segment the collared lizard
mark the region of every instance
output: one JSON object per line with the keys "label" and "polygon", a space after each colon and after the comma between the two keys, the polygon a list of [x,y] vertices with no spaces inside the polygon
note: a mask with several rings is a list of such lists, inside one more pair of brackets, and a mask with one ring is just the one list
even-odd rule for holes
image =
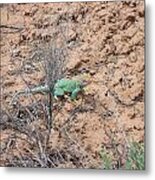
{"label": "collared lizard", "polygon": [[54,97],[56,100],[58,96],[63,96],[67,93],[70,93],[70,96],[71,100],[75,100],[76,99],[79,92],[83,90],[84,85],[85,84],[80,81],[72,79],[66,78],[62,78],[64,79],[58,80],[57,81],[54,86],[53,91],[54,92],[51,92],[50,88],[46,85],[44,85],[32,88],[33,89],[27,89],[16,93],[12,101],[12,103],[15,99],[16,98],[24,94],[28,94],[33,93],[31,94],[42,93],[52,93]]}

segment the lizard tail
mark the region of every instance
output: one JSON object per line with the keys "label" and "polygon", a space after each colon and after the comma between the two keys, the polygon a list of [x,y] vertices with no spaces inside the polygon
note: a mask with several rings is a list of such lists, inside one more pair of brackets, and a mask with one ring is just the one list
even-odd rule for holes
{"label": "lizard tail", "polygon": [[44,86],[40,86],[33,88],[32,89],[28,88],[22,91],[18,92],[14,94],[12,99],[10,103],[11,105],[15,102],[18,100],[16,99],[22,95],[27,95],[33,93],[31,94],[40,93],[49,93],[50,91],[49,87],[46,85]]}

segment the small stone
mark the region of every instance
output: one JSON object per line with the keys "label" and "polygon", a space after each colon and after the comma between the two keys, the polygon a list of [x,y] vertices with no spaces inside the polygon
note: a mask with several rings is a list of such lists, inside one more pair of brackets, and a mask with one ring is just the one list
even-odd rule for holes
{"label": "small stone", "polygon": [[95,75],[96,73],[96,71],[94,70],[90,70],[90,75]]}
{"label": "small stone", "polygon": [[66,102],[65,104],[65,108],[68,112],[72,110],[73,106],[71,103]]}
{"label": "small stone", "polygon": [[81,65],[81,60],[78,58],[73,58],[75,59],[71,59],[67,65],[67,69],[70,70],[77,68],[79,68]]}
{"label": "small stone", "polygon": [[20,50],[18,49],[14,49],[12,52],[11,56],[14,57],[15,57],[19,56],[20,52]]}
{"label": "small stone", "polygon": [[70,30],[68,33],[69,38],[68,41],[70,42],[71,41],[75,41],[76,40],[77,34],[74,30]]}

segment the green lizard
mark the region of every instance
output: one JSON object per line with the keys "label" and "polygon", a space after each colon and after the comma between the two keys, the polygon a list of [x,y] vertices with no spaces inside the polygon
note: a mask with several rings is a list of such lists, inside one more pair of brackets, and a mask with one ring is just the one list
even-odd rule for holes
{"label": "green lizard", "polygon": [[32,93],[32,94],[39,93],[52,93],[54,97],[56,100],[58,96],[63,96],[67,93],[70,93],[70,96],[71,100],[75,100],[76,99],[79,92],[83,90],[84,85],[85,84],[81,82],[81,81],[69,79],[68,78],[64,78],[62,79],[57,81],[54,86],[53,91],[54,92],[51,92],[50,88],[47,85],[35,87],[31,89],[27,89],[16,93],[12,101],[14,101],[15,98],[23,94],[27,94]]}
{"label": "green lizard", "polygon": [[82,90],[84,86],[82,82],[76,80],[64,79],[60,79],[62,80],[58,80],[54,87],[54,97],[57,98],[57,96],[62,96],[66,93],[71,93],[71,98],[72,100],[76,99],[77,95],[81,90],[82,92]]}

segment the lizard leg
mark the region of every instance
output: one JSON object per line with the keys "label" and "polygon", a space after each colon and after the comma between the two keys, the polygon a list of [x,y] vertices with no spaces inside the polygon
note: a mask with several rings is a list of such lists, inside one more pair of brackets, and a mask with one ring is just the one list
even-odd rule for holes
{"label": "lizard leg", "polygon": [[72,100],[76,99],[78,92],[82,90],[79,88],[77,88],[72,92],[71,97]]}
{"label": "lizard leg", "polygon": [[63,96],[64,94],[64,90],[60,88],[57,88],[54,92],[54,96],[56,100],[57,98],[57,96]]}

